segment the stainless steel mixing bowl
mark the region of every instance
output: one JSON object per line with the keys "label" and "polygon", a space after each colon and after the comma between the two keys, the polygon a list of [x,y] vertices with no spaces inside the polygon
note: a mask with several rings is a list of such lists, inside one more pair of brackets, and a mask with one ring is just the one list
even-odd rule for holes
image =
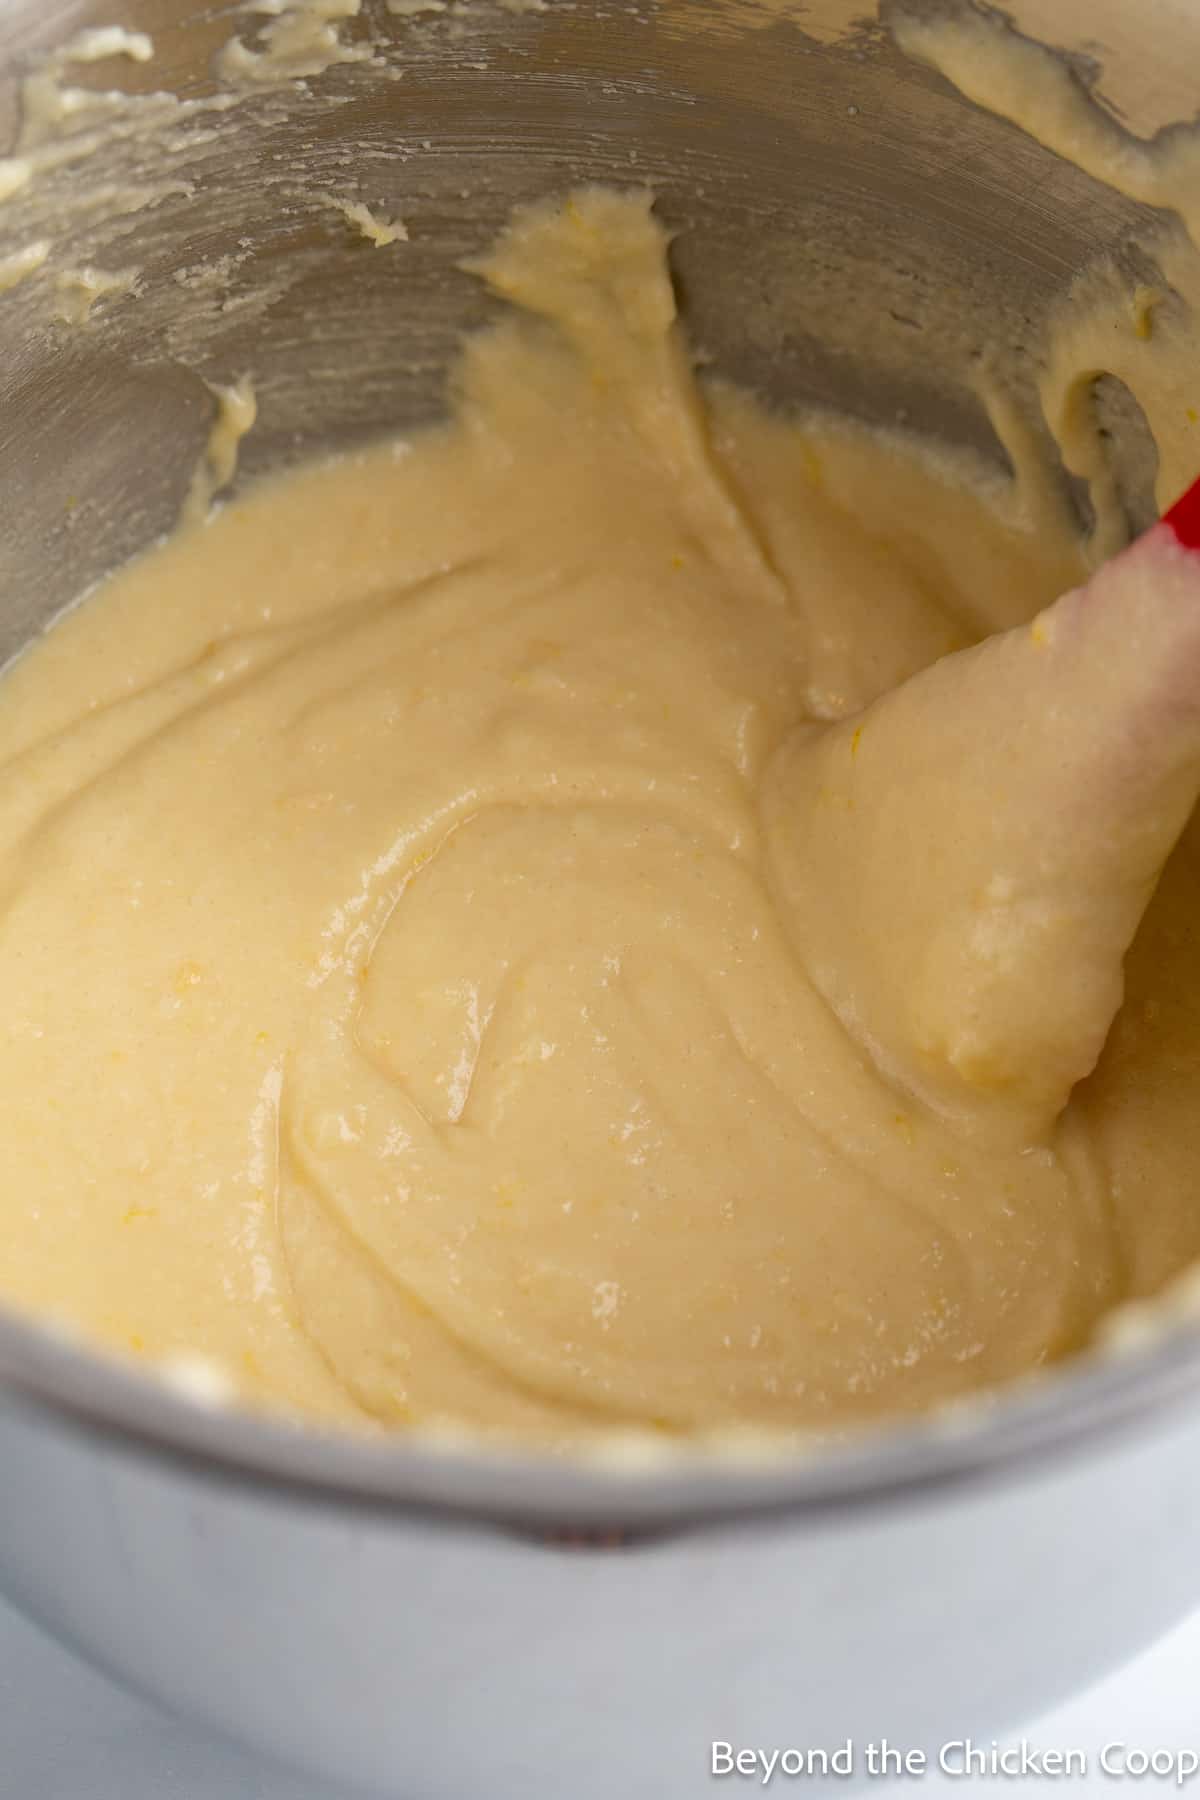
{"label": "stainless steel mixing bowl", "polygon": [[[899,57],[883,21],[848,30],[847,0],[763,12],[753,0],[564,0],[431,11],[323,0],[330,65],[296,86],[228,86],[230,37],[256,48],[277,17],[162,0],[5,2],[0,10],[0,123],[48,167],[0,206],[0,260],[48,239],[43,268],[0,295],[0,651],[14,651],[61,605],[173,522],[212,416],[209,382],[254,373],[261,421],[244,446],[240,477],[438,415],[456,342],[488,309],[458,261],[487,242],[516,201],[583,179],[652,184],[677,237],[673,257],[690,332],[716,366],[782,404],[813,403],[935,434],[1004,462],[969,378],[980,349],[1001,346],[1020,379],[1045,313],[1098,250],[1130,261],[1153,219]],[[410,1796],[698,1794],[714,1738],[742,1745],[932,1744],[1013,1723],[1058,1699],[1161,1630],[1200,1596],[1200,1342],[1184,1323],[1118,1361],[1076,1366],[958,1426],[919,1424],[813,1459],[573,1468],[472,1453],[468,1446],[340,1442],[214,1411],[9,1318],[0,1319],[0,1578],[31,1614],[144,1691],[295,1763]],[[1021,0],[1021,24],[1072,49],[1153,126],[1200,105],[1200,15],[1184,0]],[[89,265],[137,270],[136,292],[104,302],[84,326],[54,320],[61,273]],[[320,196],[334,190],[403,217],[411,235],[400,256],[370,252]],[[52,53],[80,29],[117,23],[152,36],[155,56],[65,63]]]}

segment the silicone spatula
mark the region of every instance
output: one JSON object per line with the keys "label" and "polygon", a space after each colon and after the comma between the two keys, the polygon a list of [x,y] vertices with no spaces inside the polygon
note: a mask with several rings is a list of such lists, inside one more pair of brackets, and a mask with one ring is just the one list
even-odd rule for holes
{"label": "silicone spatula", "polygon": [[765,793],[767,836],[777,891],[813,980],[891,1080],[970,1131],[1013,1142],[1044,1138],[1077,1083],[1094,1067],[1123,996],[1123,960],[1167,858],[1200,797],[1200,487],[1198,482],[1147,534],[1029,624],[941,660],[844,722],[800,728],[775,754]]}

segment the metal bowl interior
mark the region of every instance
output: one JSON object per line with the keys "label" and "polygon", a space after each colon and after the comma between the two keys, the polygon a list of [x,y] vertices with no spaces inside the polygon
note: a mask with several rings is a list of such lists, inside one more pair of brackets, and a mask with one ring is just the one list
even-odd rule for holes
{"label": "metal bowl interior", "polygon": [[[869,6],[819,0],[799,10],[741,0],[479,6],[418,13],[368,0],[329,25],[331,54],[297,86],[224,80],[222,50],[234,36],[257,48],[269,15],[209,11],[186,0],[126,0],[120,23],[153,38],[153,58],[65,62],[55,54],[76,31],[112,20],[88,0],[53,9],[11,0],[0,23],[0,132],[40,156],[30,75],[75,94],[52,133],[68,150],[0,208],[0,258],[49,238],[45,268],[0,297],[0,488],[7,500],[0,554],[0,657],[11,655],[89,585],[171,528],[210,425],[212,383],[254,374],[261,420],[243,447],[238,482],[442,416],[457,345],[493,311],[460,262],[492,239],[516,202],[587,181],[650,186],[674,237],[673,264],[688,333],[711,366],[783,408],[819,407],[969,449],[1002,470],[1007,463],[970,378],[985,347],[1030,383],[1042,322],[1089,262],[1107,252],[1135,267],[1157,220],[900,56],[883,18],[854,23]],[[976,1477],[1146,1418],[1200,1386],[1200,1339],[1185,1323],[1120,1359],[1080,1361],[967,1417],[922,1422],[800,1457],[746,1447],[740,1454],[572,1466],[478,1453],[463,1444],[347,1441],[204,1408],[12,1318],[1,1318],[0,1367],[12,1396],[226,1475],[391,1510],[414,1506],[532,1526],[550,1522],[643,1529],[732,1514],[889,1501],[906,1489]],[[1135,31],[1133,7],[1022,0],[1020,25],[1073,51],[1080,79],[1093,82],[1109,42],[1156,124],[1195,110],[1182,36],[1200,37],[1200,20],[1180,12],[1167,32]],[[55,276],[84,266],[137,269],[136,295],[104,306],[82,327],[54,317]],[[372,255],[326,202],[331,189],[403,217],[410,235],[401,258]]]}

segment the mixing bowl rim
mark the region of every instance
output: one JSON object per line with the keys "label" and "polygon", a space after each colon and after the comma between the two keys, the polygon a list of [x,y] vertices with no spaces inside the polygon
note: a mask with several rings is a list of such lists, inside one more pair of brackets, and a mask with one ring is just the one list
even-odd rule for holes
{"label": "mixing bowl rim", "polygon": [[1135,1348],[1086,1356],[973,1404],[870,1430],[811,1449],[747,1438],[689,1448],[648,1451],[645,1441],[616,1439],[603,1456],[572,1459],[471,1443],[467,1431],[368,1437],[211,1403],[43,1326],[0,1310],[0,1400],[15,1404],[40,1429],[67,1430],[111,1452],[269,1498],[365,1511],[396,1520],[418,1516],[444,1524],[550,1535],[575,1530],[647,1539],[681,1528],[806,1521],[970,1489],[988,1478],[1012,1479],[1166,1422],[1200,1392],[1200,1327],[1178,1319]]}

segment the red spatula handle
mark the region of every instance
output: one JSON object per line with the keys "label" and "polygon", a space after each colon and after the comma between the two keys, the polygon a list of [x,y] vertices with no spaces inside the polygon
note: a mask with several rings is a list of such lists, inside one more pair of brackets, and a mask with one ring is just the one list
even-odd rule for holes
{"label": "red spatula handle", "polygon": [[1164,522],[1171,526],[1180,542],[1187,548],[1200,550],[1200,480],[1197,480],[1165,516]]}

